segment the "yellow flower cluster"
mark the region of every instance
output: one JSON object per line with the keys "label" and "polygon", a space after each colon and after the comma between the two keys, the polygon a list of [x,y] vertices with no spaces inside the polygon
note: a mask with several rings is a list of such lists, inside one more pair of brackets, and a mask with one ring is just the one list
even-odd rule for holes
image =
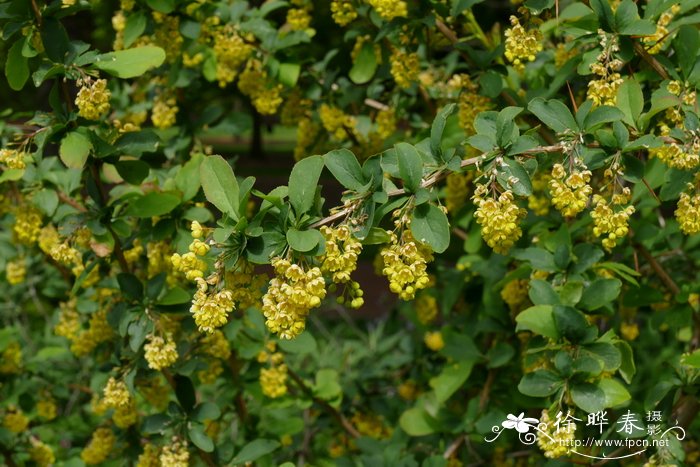
{"label": "yellow flower cluster", "polygon": [[436,318],[438,314],[438,304],[435,297],[427,293],[421,293],[417,298],[414,303],[417,318],[420,323],[424,325],[432,323]]}
{"label": "yellow flower cluster", "polygon": [[138,413],[136,407],[136,401],[132,398],[131,398],[128,405],[115,408],[115,409],[112,415],[112,419],[115,425],[120,428],[125,429],[130,426],[135,425],[138,421]]}
{"label": "yellow flower cluster", "polygon": [[594,221],[593,233],[598,237],[607,237],[602,240],[602,244],[607,251],[612,250],[616,245],[618,240],[626,236],[629,230],[628,225],[630,215],[636,211],[633,205],[623,206],[629,203],[630,199],[630,188],[624,187],[622,193],[614,194],[610,203],[603,197],[599,195],[595,195],[593,199],[595,206],[590,214]]}
{"label": "yellow flower cluster", "polygon": [[270,331],[285,339],[292,339],[299,335],[305,328],[306,317],[311,309],[319,306],[326,294],[325,282],[319,267],[312,267],[306,270],[301,265],[293,264],[288,260],[278,257],[272,260],[272,265],[275,271],[276,276],[270,281],[267,293],[263,297],[263,303],[262,310],[266,319],[266,325]]}
{"label": "yellow flower cluster", "polygon": [[42,216],[38,209],[31,205],[24,205],[15,210],[15,221],[13,228],[14,237],[19,243],[30,246],[36,242],[39,236],[42,224]]}
{"label": "yellow flower cluster", "polygon": [[25,153],[14,149],[0,149],[0,164],[4,164],[8,169],[24,169],[26,166],[24,159],[25,157]]}
{"label": "yellow flower cluster", "polygon": [[160,458],[159,460],[160,453],[160,449],[156,446],[150,443],[144,444],[143,452],[139,456],[137,460],[136,467],[161,467]]}
{"label": "yellow flower cluster", "polygon": [[42,418],[49,421],[54,419],[57,415],[57,408],[55,400],[49,395],[44,395],[43,398],[38,401],[36,405],[37,415]]}
{"label": "yellow flower cluster", "polygon": [[505,55],[509,62],[513,64],[516,69],[523,70],[526,62],[535,60],[537,54],[543,49],[541,32],[537,29],[526,30],[520,23],[516,16],[510,16],[511,27],[505,31]]}
{"label": "yellow flower cluster", "polygon": [[180,33],[180,18],[177,16],[166,15],[153,11],[153,17],[156,24],[153,39],[154,44],[164,49],[167,62],[173,62],[179,58],[184,39]]}
{"label": "yellow flower cluster", "polygon": [[397,388],[398,396],[407,401],[415,400],[418,394],[418,387],[415,381],[411,380],[408,380],[401,383]]}
{"label": "yellow flower cluster", "polygon": [[340,109],[323,103],[319,109],[319,116],[324,129],[333,137],[339,141],[343,141],[348,138],[348,133],[353,131],[356,123],[354,117],[347,115]]}
{"label": "yellow flower cluster", "polygon": [[689,144],[681,145],[677,143],[667,143],[658,148],[654,148],[649,150],[650,155],[657,157],[663,162],[670,167],[682,170],[690,170],[694,169],[700,165],[700,139],[696,138]]}
{"label": "yellow flower cluster", "polygon": [[497,199],[488,195],[488,188],[482,184],[477,184],[473,199],[477,209],[474,215],[478,223],[482,226],[481,231],[482,237],[493,251],[500,254],[506,254],[522,235],[519,223],[528,211],[519,207],[514,201],[514,197],[512,191],[504,191]]}
{"label": "yellow flower cluster", "polygon": [[293,90],[287,97],[280,112],[280,121],[282,125],[289,126],[297,126],[301,120],[309,117],[311,108],[313,103],[311,99],[304,98],[298,90]]}
{"label": "yellow flower cluster", "polygon": [[398,17],[406,17],[408,14],[406,1],[402,0],[366,0],[383,20],[389,21]]}
{"label": "yellow flower cluster", "polygon": [[390,290],[395,293],[403,300],[412,300],[416,292],[427,287],[430,281],[427,271],[427,264],[433,259],[432,253],[428,247],[416,241],[412,235],[409,229],[404,229],[400,239],[393,231],[387,231],[390,237],[390,244],[382,248],[380,252],[383,262],[382,274],[388,278]]}
{"label": "yellow flower cluster", "polygon": [[561,213],[564,217],[573,217],[585,209],[592,191],[592,189],[589,183],[591,179],[591,172],[581,164],[581,168],[576,168],[567,176],[566,170],[562,164],[554,164],[552,171],[552,178],[549,182],[549,187],[552,198],[552,203]]}
{"label": "yellow flower cluster", "polygon": [[426,332],[424,336],[424,342],[427,347],[432,351],[437,352],[444,348],[445,343],[441,331],[436,331],[434,332]]}
{"label": "yellow flower cluster", "polygon": [[288,375],[288,370],[286,364],[280,364],[269,368],[261,368],[260,373],[259,380],[263,394],[270,398],[278,398],[284,396],[287,392],[286,382]]}
{"label": "yellow flower cluster", "polygon": [[193,241],[188,247],[189,252],[182,255],[176,253],[172,255],[171,260],[173,267],[176,271],[184,273],[187,280],[194,281],[203,278],[207,268],[207,264],[202,260],[197,257],[207,255],[210,246],[200,239],[204,236],[204,229],[197,221],[193,221],[191,225],[191,230]]}
{"label": "yellow flower cluster", "polygon": [[3,427],[13,433],[17,434],[22,432],[26,430],[29,424],[29,420],[24,414],[21,409],[15,406],[11,405],[7,407],[7,408],[5,413],[3,417]]}
{"label": "yellow flower cluster", "polygon": [[397,85],[401,88],[409,88],[418,78],[420,71],[420,61],[417,53],[410,53],[404,52],[398,49],[394,49],[390,57],[390,62],[391,66],[390,71]]}
{"label": "yellow flower cluster", "polygon": [[110,377],[103,390],[104,402],[108,407],[115,408],[127,406],[129,404],[131,397],[126,384],[122,381],[117,381],[114,377]]}
{"label": "yellow flower cluster", "polygon": [[200,340],[203,352],[215,358],[226,360],[230,357],[231,353],[230,345],[223,333],[219,330],[215,330],[214,332],[203,336]]}
{"label": "yellow flower cluster", "polygon": [[587,98],[593,101],[593,105],[616,105],[617,91],[623,81],[618,71],[623,65],[622,61],[614,57],[614,53],[619,50],[616,37],[610,35],[599,29],[599,34],[602,50],[597,59],[590,67],[591,71],[599,78],[592,80],[588,83]]}
{"label": "yellow flower cluster", "polygon": [[78,108],[78,115],[89,120],[98,120],[109,111],[111,94],[107,86],[107,81],[103,79],[92,80],[91,78],[77,81],[80,87],[75,102]]}
{"label": "yellow flower cluster", "polygon": [[467,134],[474,134],[474,129],[473,125],[477,115],[492,108],[492,102],[488,97],[478,94],[478,85],[472,81],[468,74],[456,74],[448,81],[448,88],[454,91],[460,92],[458,100],[458,116],[460,125]]}
{"label": "yellow flower cluster", "polygon": [[645,45],[650,47],[646,50],[651,54],[656,54],[660,52],[666,42],[672,35],[669,33],[668,26],[674,17],[681,9],[680,4],[674,4],[667,10],[661,14],[657,22],[657,27],[655,33],[652,35],[643,37],[642,40]]}
{"label": "yellow flower cluster", "polygon": [[320,268],[323,273],[330,274],[334,283],[344,283],[349,281],[351,273],[356,269],[358,257],[362,250],[362,244],[356,239],[352,235],[350,228],[346,225],[341,225],[334,228],[326,226],[321,227],[321,232],[325,239],[325,253],[320,258],[321,263]]}
{"label": "yellow flower cluster", "polygon": [[90,354],[100,342],[105,342],[111,339],[113,335],[112,329],[106,319],[107,310],[99,310],[91,315],[88,329],[74,336],[71,340],[71,351],[77,356],[84,356]]}
{"label": "yellow flower cluster", "polygon": [[473,178],[473,172],[466,172],[462,173],[458,172],[451,172],[446,179],[445,205],[449,213],[455,214],[465,205],[469,195],[469,185]]}
{"label": "yellow flower cluster", "polygon": [[238,87],[240,91],[251,99],[253,105],[258,112],[263,115],[274,115],[283,101],[281,94],[283,87],[282,85],[273,83],[269,78],[266,70],[264,70],[261,62],[257,60],[249,60],[244,71],[242,72],[238,82]]}
{"label": "yellow flower cluster", "polygon": [[333,0],[331,3],[331,11],[333,20],[340,26],[345,26],[357,18],[358,14],[351,0]]}
{"label": "yellow flower cluster", "polygon": [[291,30],[296,31],[302,31],[307,29],[310,25],[312,19],[309,11],[307,8],[292,8],[287,11],[286,21],[289,25]]}
{"label": "yellow flower cluster", "polygon": [[17,374],[21,372],[22,364],[22,353],[20,344],[16,341],[11,341],[4,349],[1,355],[2,357],[0,361],[0,374]]}
{"label": "yellow flower cluster", "polygon": [[200,331],[211,333],[228,322],[228,314],[233,311],[234,307],[233,296],[231,290],[225,289],[218,291],[210,292],[208,283],[202,278],[196,278],[197,290],[194,295],[190,311]]}
{"label": "yellow flower cluster", "polygon": [[233,24],[228,24],[223,27],[217,28],[213,36],[213,49],[217,61],[216,76],[220,87],[224,87],[228,84],[234,81],[240,68],[252,54],[254,49],[252,45],[247,43],[238,33]]}
{"label": "yellow flower cluster", "polygon": [[537,439],[537,443],[539,447],[543,452],[545,457],[552,459],[564,456],[569,452],[571,446],[573,446],[570,442],[575,439],[576,424],[572,423],[568,425],[565,423],[561,423],[557,426],[551,419],[547,410],[543,410],[542,415],[540,419],[540,423],[547,423],[544,431],[548,436],[538,432]]}
{"label": "yellow flower cluster", "polygon": [[375,122],[377,126],[377,133],[380,139],[387,139],[393,135],[396,130],[396,116],[394,108],[388,108],[379,111],[376,117]]}
{"label": "yellow flower cluster", "polygon": [[7,282],[12,285],[17,285],[25,281],[27,269],[26,264],[26,260],[23,258],[19,258],[13,261],[8,261],[6,264],[6,270],[5,270]]}
{"label": "yellow flower cluster", "polygon": [[186,443],[174,440],[172,444],[170,445],[163,446],[159,459],[160,463],[162,467],[187,467],[189,464],[189,451]]}
{"label": "yellow flower cluster", "polygon": [[525,279],[513,279],[504,286],[500,294],[503,300],[508,306],[512,312],[516,313],[523,310],[528,301],[529,281]]}
{"label": "yellow flower cluster", "polygon": [[49,467],[55,463],[55,456],[53,451],[50,446],[35,438],[30,438],[31,446],[28,450],[31,459],[35,462],[38,467]]}
{"label": "yellow flower cluster", "polygon": [[113,448],[116,442],[116,438],[111,429],[104,427],[96,429],[86,447],[82,451],[80,457],[87,465],[95,465],[103,463],[107,459]]}
{"label": "yellow flower cluster", "polygon": [[178,279],[178,275],[174,269],[173,264],[171,260],[172,254],[170,246],[164,241],[157,242],[149,242],[147,245],[147,254],[148,270],[147,268],[148,277],[151,278],[161,273],[167,273],[167,283],[170,285],[175,285]]}
{"label": "yellow flower cluster", "polygon": [[574,46],[569,45],[573,44],[573,40],[571,43],[558,43],[554,53],[554,63],[556,68],[558,69],[564,66],[568,61],[574,57],[578,56],[581,52]]}
{"label": "yellow flower cluster", "polygon": [[160,336],[150,335],[149,342],[144,347],[145,358],[148,363],[149,368],[154,369],[159,371],[165,368],[172,366],[178,359],[178,354],[176,345],[171,334],[167,334],[165,339]]}
{"label": "yellow flower cluster", "polygon": [[628,341],[632,341],[636,339],[639,335],[639,328],[637,322],[631,322],[623,321],[620,325],[620,334],[624,339]]}
{"label": "yellow flower cluster", "polygon": [[700,194],[695,193],[691,196],[690,194],[684,192],[680,196],[675,212],[675,216],[679,224],[680,229],[684,234],[689,235],[700,233]]}
{"label": "yellow flower cluster", "polygon": [[156,96],[153,103],[151,119],[154,126],[160,129],[167,129],[175,125],[177,115],[179,108],[175,98],[161,93]]}
{"label": "yellow flower cluster", "polygon": [[255,266],[243,259],[239,259],[235,269],[227,271],[225,277],[226,288],[231,291],[233,300],[237,310],[245,310],[253,306],[260,306],[264,288],[268,280],[267,274],[254,274]]}
{"label": "yellow flower cluster", "polygon": [[376,439],[385,439],[391,437],[392,433],[392,429],[386,425],[382,417],[377,414],[357,412],[351,417],[351,423],[361,435]]}
{"label": "yellow flower cluster", "polygon": [[132,248],[126,249],[123,252],[125,260],[131,265],[138,261],[143,254],[145,250],[140,240],[141,239],[136,238],[133,242]]}
{"label": "yellow flower cluster", "polygon": [[296,134],[296,144],[294,150],[294,157],[296,161],[298,161],[309,155],[311,149],[317,139],[320,129],[319,125],[315,123],[309,118],[302,118],[298,124]]}

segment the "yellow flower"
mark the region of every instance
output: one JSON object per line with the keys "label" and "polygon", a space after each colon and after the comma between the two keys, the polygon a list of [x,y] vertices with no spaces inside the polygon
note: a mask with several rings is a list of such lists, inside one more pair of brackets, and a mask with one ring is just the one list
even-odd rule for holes
{"label": "yellow flower", "polygon": [[311,16],[306,8],[292,8],[288,10],[286,20],[292,30],[297,31],[301,31],[306,30],[309,26],[311,22]]}
{"label": "yellow flower", "polygon": [[350,229],[347,225],[341,225],[335,228],[331,228],[327,226],[322,226],[320,230],[325,239],[325,254],[319,258],[321,262],[320,268],[323,273],[331,275],[332,281],[336,283],[345,283],[349,281],[351,273],[356,269],[358,257],[362,250],[362,244],[352,236]]}
{"label": "yellow flower", "polygon": [[175,342],[172,340],[172,335],[167,334],[165,339],[162,337],[153,335],[149,336],[150,341],[144,346],[145,358],[148,363],[149,368],[154,369],[159,371],[170,366],[176,362],[178,358],[178,354]]}
{"label": "yellow flower", "polygon": [[391,67],[390,71],[395,81],[399,87],[405,89],[410,87],[412,83],[416,81],[420,72],[420,61],[417,53],[410,53],[404,52],[398,49],[394,49],[390,57],[390,61]]}
{"label": "yellow flower", "polygon": [[117,439],[111,429],[102,427],[96,430],[86,447],[81,452],[81,458],[87,465],[95,465],[103,463],[107,458],[111,452]]}
{"label": "yellow flower", "polygon": [[408,14],[406,2],[402,0],[367,0],[372,7],[383,20],[390,21],[397,17],[407,17]]}
{"label": "yellow flower", "polygon": [[271,81],[268,76],[267,71],[263,69],[261,61],[255,60],[248,60],[245,70],[242,72],[238,82],[238,87],[240,91],[251,99],[253,105],[258,112],[263,115],[274,115],[283,101],[281,94],[283,88],[281,84],[276,84]]}
{"label": "yellow flower", "polygon": [[514,201],[513,192],[505,191],[497,198],[487,196],[488,190],[485,185],[478,184],[473,198],[477,208],[474,215],[477,221],[481,226],[481,234],[488,245],[497,253],[505,255],[522,235],[522,231],[519,225],[520,220],[526,215],[527,211],[517,206]]}
{"label": "yellow flower", "polygon": [[270,368],[261,368],[259,380],[263,394],[270,398],[278,398],[284,396],[287,392],[286,379],[287,381],[287,367],[285,364],[281,364]]}
{"label": "yellow flower", "polygon": [[20,409],[12,405],[8,407],[3,418],[3,426],[8,430],[13,433],[17,434],[22,432],[26,430],[29,424],[29,420]]}
{"label": "yellow flower", "polygon": [[391,428],[387,427],[382,418],[376,414],[356,412],[351,419],[352,425],[364,436],[376,439],[384,439],[390,437],[392,433]]}
{"label": "yellow flower", "polygon": [[36,405],[37,415],[42,418],[49,421],[55,419],[57,415],[57,407],[55,401],[52,397],[48,396],[38,401]]}
{"label": "yellow flower", "polygon": [[552,171],[552,178],[549,182],[549,187],[552,198],[552,204],[566,217],[573,217],[585,209],[592,191],[590,184],[589,185],[592,173],[583,166],[583,170],[575,169],[567,177],[563,164],[555,164]]}
{"label": "yellow flower", "polygon": [[131,397],[126,384],[122,381],[118,381],[113,377],[111,376],[103,390],[104,402],[108,407],[117,408],[126,406],[129,404]]}
{"label": "yellow flower", "polygon": [[424,336],[424,342],[427,347],[431,350],[436,352],[441,350],[445,346],[444,341],[442,335],[440,331],[433,332],[426,332]]}
{"label": "yellow flower", "polygon": [[189,464],[189,458],[190,456],[185,442],[175,441],[170,445],[163,446],[159,459],[162,467],[187,467]]}
{"label": "yellow flower", "polygon": [[227,323],[229,314],[234,310],[233,293],[227,289],[223,289],[217,292],[211,292],[207,283],[203,278],[196,278],[197,290],[193,298],[190,311],[200,331],[211,333],[211,332]]}
{"label": "yellow flower", "polygon": [[390,290],[398,295],[403,300],[412,300],[418,290],[426,288],[430,280],[427,273],[427,265],[433,258],[430,249],[426,246],[417,242],[413,237],[409,229],[404,229],[400,240],[394,232],[387,231],[390,237],[390,243],[380,251],[383,262],[382,274],[386,276],[390,283]]}
{"label": "yellow flower", "polygon": [[631,205],[623,206],[629,202],[630,194],[629,188],[625,187],[624,191],[622,195],[613,197],[613,201],[609,204],[601,195],[595,195],[593,199],[595,206],[590,215],[594,220],[594,224],[593,233],[598,237],[607,237],[602,240],[602,244],[607,251],[611,251],[616,245],[618,240],[626,236],[629,230],[628,225],[630,215],[635,212],[635,208]]}
{"label": "yellow flower", "polygon": [[419,295],[414,304],[418,320],[421,324],[425,325],[429,324],[435,320],[438,314],[438,304],[435,297],[424,292]]}
{"label": "yellow flower", "polygon": [[137,423],[138,421],[138,413],[136,407],[136,402],[132,397],[129,402],[126,406],[116,407],[112,415],[112,419],[115,425],[120,428],[125,429]]}
{"label": "yellow flower", "polygon": [[31,446],[28,450],[31,459],[40,467],[49,467],[55,463],[55,456],[51,447],[39,440],[32,437],[30,438]]}
{"label": "yellow flower", "polygon": [[176,119],[179,109],[175,97],[169,97],[163,94],[158,94],[154,100],[151,119],[154,126],[160,129],[166,129],[171,127],[176,124]]}
{"label": "yellow flower", "polygon": [[544,410],[539,422],[547,424],[543,431],[546,435],[542,433],[538,432],[537,437],[537,443],[539,447],[543,452],[545,457],[552,459],[561,457],[567,455],[573,446],[571,443],[575,438],[576,425],[572,423],[569,425],[565,423],[561,423],[557,426],[551,419],[548,412]]}
{"label": "yellow flower", "polygon": [[213,37],[214,42],[213,46],[213,50],[216,57],[216,76],[220,87],[224,87],[235,80],[240,68],[246,61],[254,51],[254,47],[246,42],[238,33],[233,24],[229,24],[217,29]]}
{"label": "yellow flower", "polygon": [[339,141],[347,140],[349,132],[353,132],[356,124],[355,119],[351,116],[347,115],[339,108],[330,106],[323,103],[319,109],[319,117],[324,128],[330,135]]}
{"label": "yellow flower", "polygon": [[107,87],[107,81],[103,79],[92,80],[90,77],[86,79],[77,81],[80,87],[75,102],[78,108],[78,114],[82,117],[89,120],[98,120],[111,109],[109,101],[111,97],[111,93]]}
{"label": "yellow flower", "polygon": [[30,246],[37,241],[41,229],[42,221],[41,213],[34,206],[28,205],[24,205],[15,210],[15,222],[13,226],[13,233],[17,241],[22,244]]}
{"label": "yellow flower", "polygon": [[214,332],[204,336],[200,340],[201,347],[203,352],[213,357],[226,360],[230,357],[231,353],[229,342],[220,330],[215,330]]}
{"label": "yellow flower", "polygon": [[655,33],[651,35],[642,37],[642,41],[645,45],[650,46],[647,50],[649,54],[656,54],[660,52],[664,46],[666,42],[672,38],[673,34],[669,34],[668,26],[675,15],[679,12],[681,8],[679,4],[674,4],[669,9],[662,13],[657,23],[657,27]]}
{"label": "yellow flower", "polygon": [[529,280],[524,279],[513,279],[507,283],[501,291],[501,296],[504,301],[509,307],[512,312],[520,312],[528,301]]}
{"label": "yellow flower", "polygon": [[144,444],[143,452],[139,456],[135,467],[161,467],[159,456],[160,456],[160,449],[156,446],[150,443]]}
{"label": "yellow flower", "polygon": [[537,29],[527,30],[521,25],[517,17],[510,16],[511,27],[505,31],[505,55],[509,62],[513,64],[516,69],[520,70],[524,69],[525,62],[529,61],[531,62],[535,60],[537,53],[543,49],[541,32]]}
{"label": "yellow flower", "polygon": [[24,152],[20,152],[14,149],[0,149],[0,164],[6,165],[8,169],[23,169],[26,167],[25,160],[24,161],[26,155]]}
{"label": "yellow flower", "polygon": [[331,3],[331,11],[333,20],[340,26],[345,26],[357,18],[358,14],[351,0],[333,0]]}
{"label": "yellow flower", "polygon": [[0,363],[0,374],[17,374],[21,372],[22,364],[22,353],[20,344],[16,341],[11,341],[2,352]]}
{"label": "yellow flower", "polygon": [[6,264],[6,268],[5,272],[8,283],[12,285],[17,285],[25,281],[26,277],[27,268],[26,267],[26,260],[23,258],[19,258],[13,261],[8,261]]}
{"label": "yellow flower", "polygon": [[700,233],[700,194],[695,194],[692,196],[687,193],[682,193],[679,199],[675,215],[681,230],[684,234],[689,235]]}
{"label": "yellow flower", "polygon": [[412,380],[408,380],[400,384],[397,388],[397,392],[400,397],[406,401],[410,401],[415,400],[418,394],[418,390],[416,382]]}
{"label": "yellow flower", "polygon": [[625,340],[632,341],[636,339],[639,335],[639,328],[637,322],[622,322],[620,325],[620,334]]}

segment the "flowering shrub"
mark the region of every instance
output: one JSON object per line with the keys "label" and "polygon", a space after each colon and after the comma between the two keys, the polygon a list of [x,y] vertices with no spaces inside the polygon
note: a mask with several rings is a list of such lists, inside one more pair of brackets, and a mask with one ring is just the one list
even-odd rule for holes
{"label": "flowering shrub", "polygon": [[[694,465],[699,461],[700,287],[700,124],[696,90],[700,82],[698,1],[525,0],[506,10],[479,0],[289,0],[0,0],[5,78],[0,126],[0,317],[0,450],[7,465],[343,465],[511,465],[557,458],[576,462],[630,456],[635,465]],[[235,147],[217,147],[223,137],[251,140],[251,156],[284,134],[294,135],[294,165],[285,184],[239,176]],[[633,436],[667,441],[641,451],[572,444],[593,433],[607,440],[622,436],[616,426],[590,422],[636,415],[649,423]],[[361,265],[374,264],[377,277],[367,280]],[[500,426],[534,437],[500,436]],[[561,415],[580,424],[561,432]],[[369,320],[352,316],[364,308],[374,313]]]}

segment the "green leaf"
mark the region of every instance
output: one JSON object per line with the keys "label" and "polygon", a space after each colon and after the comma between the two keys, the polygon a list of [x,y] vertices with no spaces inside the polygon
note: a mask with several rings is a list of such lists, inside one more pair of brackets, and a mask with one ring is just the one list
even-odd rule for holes
{"label": "green leaf", "polygon": [[155,152],[158,148],[160,141],[159,137],[151,130],[144,130],[142,131],[125,133],[116,141],[115,146],[118,152],[126,155],[139,156],[144,153]]}
{"label": "green leaf", "polygon": [[435,155],[442,155],[441,146],[444,131],[447,123],[447,119],[454,113],[456,106],[455,104],[451,103],[442,108],[438,113],[431,126],[430,141],[430,146],[431,152]]}
{"label": "green leaf", "polygon": [[294,354],[305,355],[317,352],[318,348],[318,345],[312,333],[308,332],[304,332],[294,339],[288,340],[280,340],[278,343],[279,348],[286,353]]}
{"label": "green leaf", "polygon": [[498,182],[503,188],[512,190],[516,195],[523,196],[528,196],[532,194],[532,185],[529,174],[527,172],[519,162],[511,158],[504,158],[505,165],[501,166],[497,178]]}
{"label": "green leaf", "polygon": [[208,156],[202,162],[200,168],[200,174],[201,184],[206,198],[210,202],[222,212],[236,219],[240,216],[238,215],[239,197],[239,186],[231,166],[220,156]]}
{"label": "green leaf", "polygon": [[410,229],[415,239],[428,245],[431,249],[437,253],[441,253],[445,251],[449,245],[450,241],[450,229],[447,217],[441,209],[434,205],[429,203],[425,203],[418,206],[412,211]]}
{"label": "green leaf", "polygon": [[191,156],[191,159],[181,166],[175,177],[175,183],[177,187],[183,194],[183,201],[188,201],[196,196],[201,186],[200,175],[200,168],[204,158],[203,154],[200,153],[196,153]]}
{"label": "green leaf", "polygon": [[633,352],[631,346],[626,341],[619,341],[614,344],[620,352],[621,356],[621,364],[619,370],[620,374],[626,383],[630,384],[636,372],[636,368],[633,356]]}
{"label": "green leaf", "polygon": [[295,164],[291,172],[288,187],[288,193],[290,201],[295,211],[298,216],[310,210],[313,206],[320,175],[324,166],[324,161],[323,157],[318,155],[305,158]]}
{"label": "green leaf", "polygon": [[278,76],[278,81],[283,84],[289,87],[294,87],[297,83],[301,68],[299,64],[295,63],[281,63],[279,67]]}
{"label": "green leaf", "polygon": [[324,238],[318,230],[314,229],[300,231],[291,227],[286,234],[287,241],[290,247],[296,251],[301,252],[308,252],[315,248],[320,242],[324,241]]}
{"label": "green leaf", "polygon": [[170,417],[164,414],[154,414],[148,416],[144,418],[142,426],[140,432],[146,434],[152,434],[157,433],[162,431],[170,421]]}
{"label": "green leaf", "polygon": [[280,445],[280,443],[274,440],[264,439],[257,439],[245,445],[235,457],[231,461],[232,464],[241,464],[254,461],[276,450]]}
{"label": "green leaf", "polygon": [[573,385],[571,389],[571,397],[574,403],[580,408],[589,413],[593,413],[603,410],[606,406],[606,395],[604,391],[594,384],[585,382]]}
{"label": "green leaf", "polygon": [[182,304],[190,302],[192,298],[191,294],[179,287],[174,287],[166,292],[164,296],[157,303],[164,306]]}
{"label": "green leaf", "polygon": [[42,42],[47,56],[52,61],[56,63],[64,63],[65,58],[70,46],[69,38],[65,28],[57,18],[50,16],[45,16],[43,20],[41,31]]}
{"label": "green leaf", "polygon": [[88,157],[93,148],[92,144],[88,138],[77,131],[74,131],[67,134],[61,141],[59,151],[59,156],[66,166],[70,168],[82,169],[83,168]]}
{"label": "green leaf", "polygon": [[511,256],[516,259],[529,262],[533,269],[541,270],[549,272],[554,272],[558,269],[554,261],[554,256],[548,251],[543,248],[537,247],[530,247],[523,249],[516,249],[512,250]]}
{"label": "green leaf", "polygon": [[119,161],[114,164],[117,171],[122,178],[127,182],[134,185],[140,185],[145,178],[149,175],[150,167],[147,163],[139,160],[125,160],[123,161]]}
{"label": "green leaf", "polygon": [[690,171],[681,170],[673,168],[669,168],[666,172],[663,185],[661,187],[659,198],[663,201],[669,201],[678,198],[682,192],[686,190],[689,183],[693,182],[694,174]]}
{"label": "green leaf", "polygon": [[565,104],[558,100],[547,100],[539,97],[532,100],[528,106],[528,110],[538,118],[546,125],[557,133],[563,132],[567,130],[578,131],[579,128],[571,112]]}
{"label": "green leaf", "polygon": [[567,339],[574,344],[589,341],[597,335],[597,328],[589,323],[585,316],[579,311],[572,307],[568,306],[556,305],[553,310],[554,321],[561,336]]}
{"label": "green leaf", "polygon": [[174,378],[176,398],[184,411],[188,413],[194,408],[196,401],[196,396],[194,387],[192,381],[184,375],[178,374]]}
{"label": "green leaf", "polygon": [[140,76],[150,69],[158,67],[163,64],[166,56],[164,50],[159,47],[149,45],[146,46],[112,52],[105,54],[99,55],[96,59],[94,66],[99,69],[119,78],[132,78]]}
{"label": "green leaf", "polygon": [[36,206],[46,215],[50,217],[54,214],[58,206],[59,202],[58,195],[55,190],[45,188],[38,191],[33,195],[32,199],[32,203]]}
{"label": "green leaf", "polygon": [[342,396],[342,388],[339,382],[339,375],[337,371],[333,369],[326,368],[324,369],[320,369],[316,374],[313,390],[315,396],[323,400],[332,401]]}
{"label": "green leaf", "polygon": [[636,123],[643,110],[644,104],[644,99],[641,85],[634,78],[629,78],[618,88],[616,104],[618,109],[623,113],[623,121],[636,129]]}
{"label": "green leaf", "polygon": [[695,66],[700,50],[700,33],[695,25],[691,25],[685,24],[680,27],[676,36],[673,42],[673,48],[676,53],[678,63],[686,79],[689,78]]}
{"label": "green leaf", "polygon": [[18,91],[22,89],[30,75],[30,71],[27,58],[22,55],[22,49],[25,41],[24,37],[14,43],[7,53],[7,58],[5,64],[5,73],[9,85],[12,90]]}
{"label": "green leaf", "polygon": [[468,378],[475,362],[471,360],[464,360],[453,364],[445,365],[439,375],[430,379],[429,385],[434,390],[438,402],[442,404],[450,398],[465,382]]}
{"label": "green leaf", "polygon": [[564,383],[560,376],[549,370],[537,370],[533,372],[525,374],[521,379],[518,385],[518,389],[522,394],[533,397],[545,397],[554,394]]}
{"label": "green leaf", "polygon": [[584,120],[584,126],[586,131],[590,133],[591,132],[602,124],[618,121],[624,118],[623,112],[619,108],[608,106],[598,106],[588,114]]}
{"label": "green leaf", "polygon": [[553,315],[553,307],[550,305],[535,305],[524,310],[517,315],[515,319],[517,324],[516,331],[529,331],[555,340],[559,339],[559,333],[556,326]]}
{"label": "green leaf", "polygon": [[360,165],[355,155],[349,149],[338,149],[329,152],[323,156],[325,164],[328,169],[337,180],[347,189],[360,192],[364,190],[366,185],[365,178]]}
{"label": "green leaf", "polygon": [[407,143],[402,142],[395,144],[399,173],[406,191],[413,192],[417,191],[421,184],[422,179],[423,163],[421,158],[417,150],[414,146]]}
{"label": "green leaf", "polygon": [[181,202],[180,197],[176,194],[169,192],[150,192],[145,195],[136,199],[130,203],[129,207],[125,211],[126,215],[142,218],[148,218],[157,216],[161,216],[170,212],[178,206]]}
{"label": "green leaf", "polygon": [[424,408],[420,406],[416,406],[403,412],[399,419],[399,425],[403,431],[407,433],[410,436],[423,436],[431,434],[435,432],[437,427],[436,421],[426,412]]}
{"label": "green leaf", "polygon": [[560,303],[559,297],[553,287],[549,282],[540,279],[530,280],[529,296],[534,305],[556,305]]}
{"label": "green leaf", "polygon": [[123,39],[123,46],[128,49],[141,34],[145,31],[147,24],[147,18],[143,12],[136,12],[138,13],[133,13],[128,16],[126,22]]}
{"label": "green leaf", "polygon": [[143,298],[144,290],[143,285],[139,279],[132,274],[128,273],[120,273],[117,275],[117,279],[120,289],[125,296],[133,300],[139,301]]}
{"label": "green leaf", "polygon": [[211,438],[205,433],[203,424],[196,423],[191,425],[188,430],[189,439],[201,450],[205,452],[212,452],[214,449],[214,444]]}
{"label": "green leaf", "polygon": [[158,11],[158,12],[167,14],[172,12],[175,8],[176,4],[176,0],[147,0],[146,3],[154,10]]}
{"label": "green leaf", "polygon": [[608,32],[612,32],[612,28],[614,23],[614,15],[611,7],[608,0],[590,0],[590,5],[591,9],[595,12],[598,17],[599,22],[602,28],[603,29]]}
{"label": "green leaf", "polygon": [[656,29],[656,25],[649,20],[644,20],[640,19],[636,4],[630,0],[623,0],[618,6],[615,13],[615,26],[618,33],[624,35],[629,35],[642,36],[655,34]]}
{"label": "green leaf", "polygon": [[611,378],[603,378],[596,384],[603,392],[605,396],[605,407],[613,407],[621,405],[627,402],[631,399],[631,395],[621,383],[615,379]]}
{"label": "green leaf", "polygon": [[592,311],[611,303],[619,295],[622,283],[619,279],[613,278],[598,278],[591,283],[584,291],[579,304],[582,309]]}
{"label": "green leaf", "polygon": [[363,43],[362,47],[353,64],[348,76],[356,84],[364,84],[370,81],[374,75],[377,69],[377,61],[375,53],[374,44],[369,41]]}

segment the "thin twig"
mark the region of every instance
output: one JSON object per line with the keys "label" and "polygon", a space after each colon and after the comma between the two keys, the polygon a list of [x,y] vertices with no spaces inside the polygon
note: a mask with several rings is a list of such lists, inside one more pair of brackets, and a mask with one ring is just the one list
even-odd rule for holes
{"label": "thin twig", "polygon": [[670,79],[669,75],[662,65],[638,42],[634,41],[634,48],[635,52],[641,56],[643,60],[647,62],[664,80]]}
{"label": "thin twig", "polygon": [[443,454],[443,459],[448,459],[452,457],[453,455],[459,448],[464,441],[466,437],[462,434],[462,435],[458,436],[447,448]]}

